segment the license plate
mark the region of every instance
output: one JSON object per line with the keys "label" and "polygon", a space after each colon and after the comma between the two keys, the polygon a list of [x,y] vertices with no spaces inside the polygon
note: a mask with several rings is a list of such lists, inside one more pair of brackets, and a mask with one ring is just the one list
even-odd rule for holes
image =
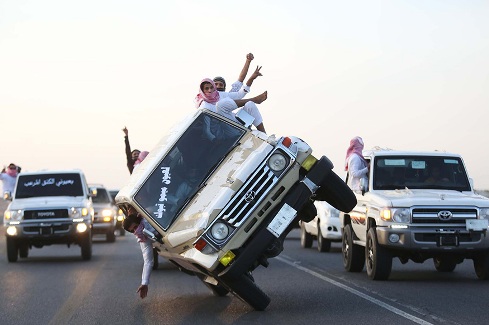
{"label": "license plate", "polygon": [[53,234],[52,228],[50,227],[41,227],[40,230],[40,234],[43,235],[49,235]]}
{"label": "license plate", "polygon": [[470,220],[466,220],[466,229],[470,231],[484,231],[488,229],[489,223],[488,225],[488,220],[484,219],[468,219]]}
{"label": "license plate", "polygon": [[294,219],[297,214],[297,211],[287,204],[284,205],[270,223],[266,229],[271,232],[274,236],[278,238],[285,230]]}
{"label": "license plate", "polygon": [[457,235],[440,235],[438,238],[437,246],[459,246],[459,240]]}

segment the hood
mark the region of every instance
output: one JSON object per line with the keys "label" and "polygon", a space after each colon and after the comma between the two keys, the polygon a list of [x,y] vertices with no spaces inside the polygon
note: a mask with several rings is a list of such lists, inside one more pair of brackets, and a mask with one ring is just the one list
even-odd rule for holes
{"label": "hood", "polygon": [[86,204],[85,201],[86,199],[83,197],[35,197],[37,198],[14,199],[9,206],[9,209],[34,209],[55,208],[80,207]]}
{"label": "hood", "polygon": [[274,148],[267,143],[252,136],[246,136],[242,143],[228,158],[226,164],[222,164],[213,174],[209,179],[206,186],[198,193],[167,231],[169,243],[175,247],[189,240],[194,240],[215,218],[245,181],[250,174],[260,165],[268,154]]}
{"label": "hood", "polygon": [[433,205],[439,205],[448,206],[452,205],[457,206],[466,206],[489,207],[489,199],[471,192],[460,192],[452,190],[416,190],[405,189],[401,190],[395,190],[375,191],[371,193],[372,199],[380,205],[398,207],[406,207],[424,205],[422,206]]}

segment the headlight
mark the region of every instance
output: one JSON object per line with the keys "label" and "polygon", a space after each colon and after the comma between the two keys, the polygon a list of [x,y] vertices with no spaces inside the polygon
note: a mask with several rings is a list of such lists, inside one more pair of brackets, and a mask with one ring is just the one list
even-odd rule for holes
{"label": "headlight", "polygon": [[269,167],[274,171],[277,172],[281,171],[286,167],[287,163],[287,158],[282,154],[278,152],[275,152],[270,158],[268,162]]}
{"label": "headlight", "polygon": [[71,218],[78,218],[87,216],[89,211],[87,208],[78,208],[72,207],[69,212]]}
{"label": "headlight", "polygon": [[113,210],[109,209],[106,209],[102,210],[102,216],[105,217],[112,217],[113,213]]}
{"label": "headlight", "polygon": [[393,214],[393,221],[401,223],[409,223],[410,221],[410,210],[406,208],[401,208],[403,209],[395,209],[395,210]]}
{"label": "headlight", "polygon": [[401,208],[397,209],[393,208],[382,209],[380,216],[382,220],[386,221],[390,221],[402,223],[409,223],[410,221],[410,210],[406,208]]}
{"label": "headlight", "polygon": [[229,230],[226,224],[221,222],[217,222],[212,226],[211,230],[211,234],[214,239],[218,240],[222,240],[226,238],[229,234]]}
{"label": "headlight", "polygon": [[481,208],[480,211],[479,218],[482,219],[489,219],[489,208]]}
{"label": "headlight", "polygon": [[6,221],[18,221],[22,220],[24,213],[24,211],[22,210],[6,210],[4,214],[4,217]]}

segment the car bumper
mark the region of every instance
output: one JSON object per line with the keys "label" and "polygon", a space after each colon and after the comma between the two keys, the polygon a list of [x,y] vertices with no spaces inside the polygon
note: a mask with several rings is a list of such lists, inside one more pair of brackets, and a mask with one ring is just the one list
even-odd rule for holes
{"label": "car bumper", "polygon": [[401,229],[394,229],[386,227],[376,227],[378,241],[380,245],[388,246],[389,248],[402,249],[413,251],[417,250],[422,251],[436,251],[447,252],[485,250],[489,250],[489,239],[488,234],[480,231],[468,231],[464,229],[460,229],[455,231],[440,231],[440,229],[421,229],[417,228]]}
{"label": "car bumper", "polygon": [[[91,226],[88,222],[73,223],[73,221],[55,221],[34,222],[15,224],[9,223],[4,225],[7,237],[16,238],[21,241],[24,241],[36,243],[69,243],[74,242],[86,233],[90,231]],[[86,229],[83,231],[78,230],[78,225],[84,225]],[[12,234],[14,228],[16,234]]]}
{"label": "car bumper", "polygon": [[[287,205],[297,211],[301,210],[305,203],[309,201],[312,194],[311,189],[303,182],[299,182],[290,190],[275,210],[269,214],[264,226],[260,228],[255,236],[244,246],[239,254],[230,266],[220,272],[219,277],[230,279],[237,279],[243,274],[249,271],[255,262],[261,258],[264,254],[266,249],[271,246],[273,242],[277,239],[277,234],[273,234],[269,226],[282,208]],[[331,172],[329,160],[325,156],[316,163],[316,164],[307,175],[307,178],[315,184],[321,184],[329,172]],[[286,230],[279,237],[285,237],[299,220],[296,212],[295,218],[289,224]]]}

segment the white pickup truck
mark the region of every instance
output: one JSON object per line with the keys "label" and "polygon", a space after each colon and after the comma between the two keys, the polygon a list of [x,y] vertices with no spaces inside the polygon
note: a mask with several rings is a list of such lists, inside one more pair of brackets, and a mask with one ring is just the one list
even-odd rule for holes
{"label": "white pickup truck", "polygon": [[484,280],[489,279],[489,238],[487,233],[489,214],[489,199],[474,193],[472,183],[467,174],[461,155],[438,152],[408,152],[388,150],[374,150],[363,153],[370,165],[368,182],[362,181],[362,190],[356,194],[357,204],[350,213],[340,213],[342,233],[342,248],[344,267],[349,272],[361,272],[365,265],[369,278],[376,280],[385,280],[389,278],[392,267],[392,259],[397,256],[403,264],[411,260],[417,263],[422,263],[428,259],[433,259],[435,268],[441,272],[450,272],[465,259],[472,259],[477,277]]}

